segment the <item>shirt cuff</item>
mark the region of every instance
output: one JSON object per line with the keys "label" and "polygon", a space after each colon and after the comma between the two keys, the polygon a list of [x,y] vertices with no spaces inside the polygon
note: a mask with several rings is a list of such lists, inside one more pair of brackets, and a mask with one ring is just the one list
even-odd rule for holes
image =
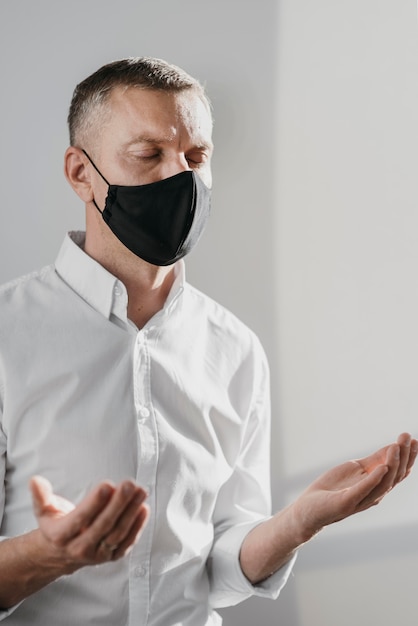
{"label": "shirt cuff", "polygon": [[10,616],[21,603],[18,604],[6,610],[0,609],[0,621],[4,620],[5,619]]}
{"label": "shirt cuff", "polygon": [[216,539],[208,561],[208,568],[211,585],[211,605],[215,608],[219,608],[234,605],[253,595],[276,600],[288,579],[296,559],[296,553],[291,557],[289,561],[267,579],[253,586],[243,573],[239,560],[241,546],[247,534],[261,522],[260,521],[242,524],[230,528]]}

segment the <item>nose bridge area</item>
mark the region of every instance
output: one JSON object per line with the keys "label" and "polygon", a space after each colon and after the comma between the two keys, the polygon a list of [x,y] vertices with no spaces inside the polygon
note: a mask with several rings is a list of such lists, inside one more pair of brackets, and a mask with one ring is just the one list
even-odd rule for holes
{"label": "nose bridge area", "polygon": [[187,160],[185,153],[181,151],[181,149],[177,148],[172,150],[165,160],[163,168],[163,177],[166,178],[191,169]]}

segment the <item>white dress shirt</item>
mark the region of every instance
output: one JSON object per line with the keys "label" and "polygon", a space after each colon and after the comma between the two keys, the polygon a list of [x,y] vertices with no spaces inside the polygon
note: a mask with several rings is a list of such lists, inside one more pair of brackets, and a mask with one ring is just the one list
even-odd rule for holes
{"label": "white dress shirt", "polygon": [[82,251],[83,233],[67,235],[55,264],[0,288],[0,538],[22,534],[36,527],[28,485],[29,478],[37,473],[51,480],[54,491],[77,504],[99,481],[132,478],[149,491],[150,519],[141,538],[127,557],[104,565],[87,567],[72,575],[58,579],[11,610],[0,612],[0,617],[12,625],[50,626],[99,624],[103,626],[213,626],[222,623],[214,608],[235,604],[253,594],[275,598],[287,580],[293,561],[264,583],[253,587],[240,570],[239,550],[246,533],[270,513],[269,482],[269,388],[267,361],[256,337],[235,316],[185,282],[183,262],[176,265],[176,278],[164,307],[140,330],[127,319],[127,291],[122,283]]}

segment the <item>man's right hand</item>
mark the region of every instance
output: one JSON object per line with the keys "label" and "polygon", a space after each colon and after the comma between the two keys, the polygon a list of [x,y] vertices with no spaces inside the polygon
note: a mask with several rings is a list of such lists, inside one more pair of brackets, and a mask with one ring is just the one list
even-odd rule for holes
{"label": "man's right hand", "polygon": [[115,486],[109,482],[102,482],[94,489],[76,506],[67,500],[54,494],[50,483],[44,477],[35,476],[30,482],[35,514],[39,523],[40,537],[44,544],[44,554],[49,554],[51,560],[66,564],[69,572],[75,571],[81,567],[119,559],[125,555],[137,540],[147,521],[149,511],[144,502],[147,495],[144,490],[129,479]]}
{"label": "man's right hand", "polygon": [[44,478],[38,476],[31,478],[30,487],[39,528],[25,534],[0,541],[0,608],[8,609],[63,575],[68,575],[85,566],[94,565],[116,560],[126,555],[138,539],[148,519],[149,510],[145,502],[146,492],[132,481],[126,480],[116,486],[106,481],[99,484],[76,506],[67,500],[54,494],[50,482]]}

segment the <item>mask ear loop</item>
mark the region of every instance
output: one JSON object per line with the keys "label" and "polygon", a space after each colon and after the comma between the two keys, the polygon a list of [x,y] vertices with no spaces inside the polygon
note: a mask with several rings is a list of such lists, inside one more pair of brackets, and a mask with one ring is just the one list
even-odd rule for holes
{"label": "mask ear loop", "polygon": [[[110,184],[100,171],[88,154],[83,148],[82,151],[88,159],[94,168],[109,187],[110,187]],[[103,217],[103,212],[98,206],[93,196],[93,203],[96,208]]]}
{"label": "mask ear loop", "polygon": [[93,166],[96,171],[98,172],[101,177],[106,183],[109,187],[110,185],[110,184],[100,171],[88,154],[83,148],[82,151],[88,159]]}

